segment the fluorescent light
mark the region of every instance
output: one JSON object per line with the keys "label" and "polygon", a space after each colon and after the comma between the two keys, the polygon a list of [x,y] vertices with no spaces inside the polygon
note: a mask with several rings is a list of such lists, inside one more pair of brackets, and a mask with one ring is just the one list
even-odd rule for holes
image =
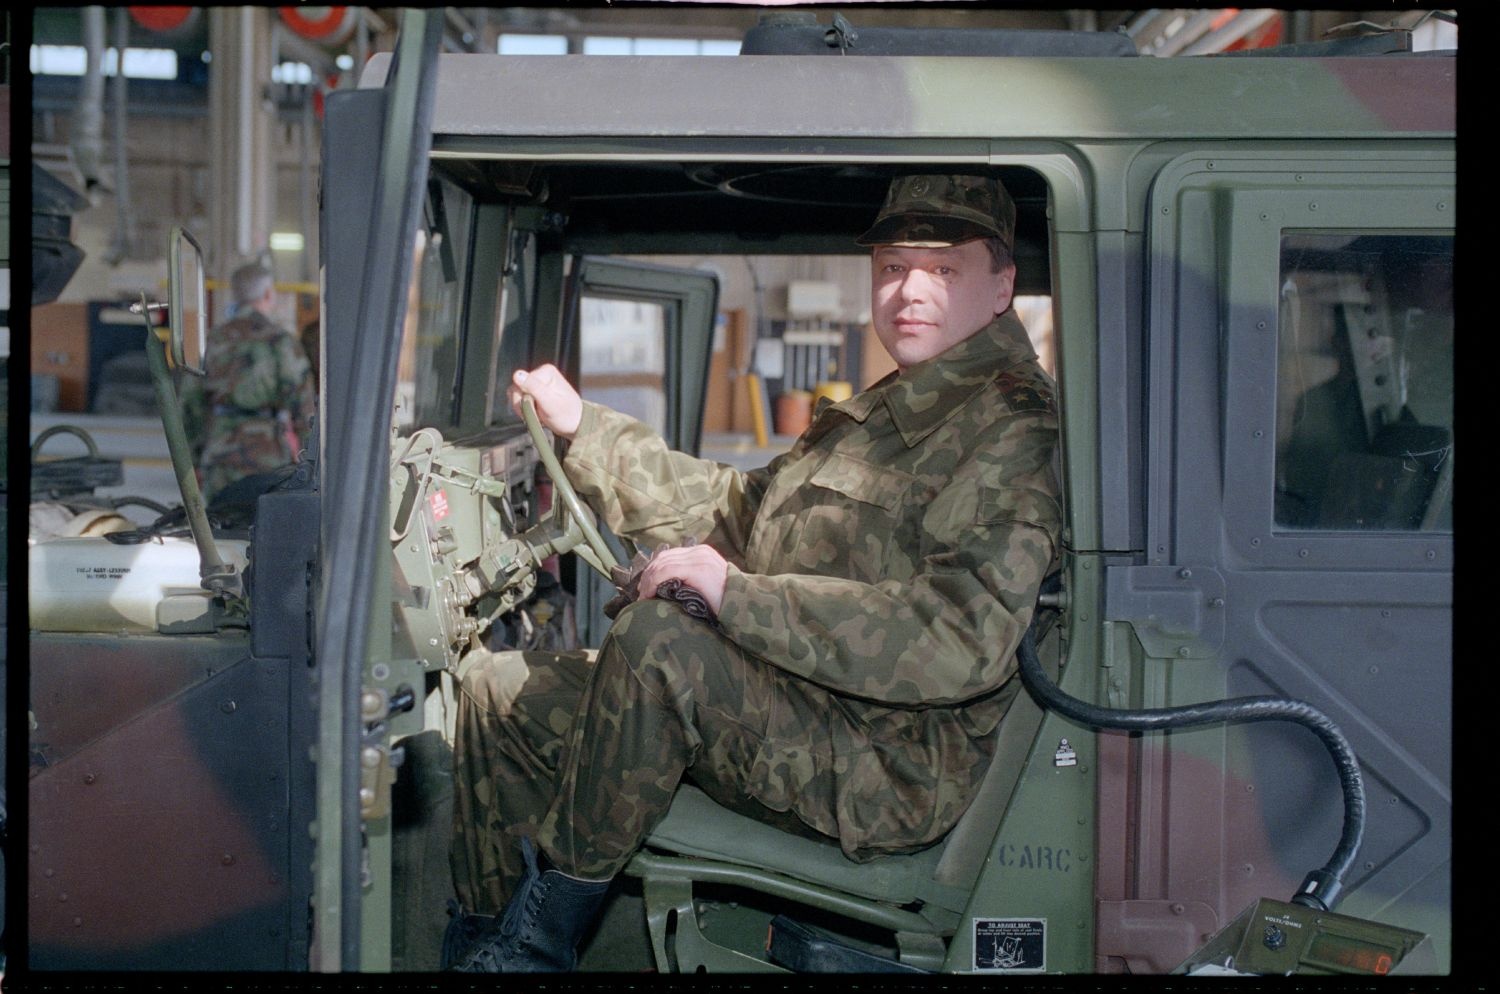
{"label": "fluorescent light", "polygon": [[[168,49],[144,49],[126,48],[125,53],[125,77],[130,78],[137,78],[175,80],[178,74],[177,57],[176,52]],[[107,69],[111,60],[106,59]]]}
{"label": "fluorescent light", "polygon": [[32,45],[30,55],[30,69],[33,75],[69,75],[80,76],[84,74],[86,67],[86,49],[77,46]]}
{"label": "fluorescent light", "polygon": [[272,68],[271,79],[273,83],[286,84],[307,84],[312,82],[313,74],[310,66],[300,62],[282,62]]}
{"label": "fluorescent light", "polygon": [[[30,51],[30,67],[33,75],[83,76],[87,69],[87,50],[81,46],[33,45]],[[169,49],[126,48],[125,53],[125,77],[130,78],[175,80],[178,74],[177,53]],[[105,49],[103,57],[103,74],[109,76],[117,75],[118,52],[113,48]]]}
{"label": "fluorescent light", "polygon": [[304,235],[296,232],[273,232],[269,238],[269,247],[274,251],[303,251],[305,243]]}

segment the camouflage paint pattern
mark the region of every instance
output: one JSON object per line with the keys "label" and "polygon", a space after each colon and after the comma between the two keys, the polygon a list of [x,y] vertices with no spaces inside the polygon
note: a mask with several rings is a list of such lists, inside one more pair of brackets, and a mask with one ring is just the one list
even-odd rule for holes
{"label": "camouflage paint pattern", "polygon": [[214,329],[205,358],[205,377],[186,376],[181,392],[184,424],[194,451],[194,461],[201,471],[205,499],[209,499],[238,479],[276,469],[297,460],[297,450],[306,440],[316,407],[315,383],[307,357],[298,339],[254,309]]}
{"label": "camouflage paint pattern", "polygon": [[[731,561],[717,630],[658,600],[639,602],[620,613],[581,692],[567,747],[494,724],[483,708],[464,706],[458,719],[460,793],[485,799],[461,802],[457,831],[479,834],[459,843],[483,863],[470,897],[493,902],[519,867],[511,837],[536,823],[537,778],[554,772],[553,799],[537,838],[563,871],[595,879],[618,871],[662,816],[684,772],[721,802],[763,819],[774,812],[837,841],[853,859],[920,848],[940,838],[966,809],[989,762],[992,732],[1016,695],[1014,648],[1028,623],[1040,581],[1055,561],[1062,516],[1051,462],[1058,435],[1052,390],[1017,319],[1009,312],[954,348],[845,401],[824,406],[792,450],[750,474],[675,452],[640,422],[590,403],[564,465],[576,487],[616,532],[642,546],[706,541]],[[491,700],[497,675],[487,665],[464,676],[465,699]],[[529,758],[485,760],[487,743],[531,742]],[[568,708],[554,700],[539,726],[556,735]],[[543,699],[559,675],[531,677]],[[533,671],[563,666],[544,656],[525,660]],[[468,803],[493,805],[473,821],[462,813]]]}

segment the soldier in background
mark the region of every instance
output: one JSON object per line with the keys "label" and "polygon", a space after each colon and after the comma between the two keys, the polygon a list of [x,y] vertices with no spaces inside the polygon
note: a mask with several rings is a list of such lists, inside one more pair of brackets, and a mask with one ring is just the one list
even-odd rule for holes
{"label": "soldier in background", "polygon": [[307,438],[315,410],[315,382],[306,353],[297,337],[271,320],[277,299],[272,273],[258,262],[237,269],[231,278],[234,316],[211,332],[205,360],[205,377],[186,377],[181,394],[185,425],[207,502],[237,481],[294,463]]}
{"label": "soldier in background", "polygon": [[516,372],[510,400],[532,397],[544,425],[572,442],[563,468],[613,531],[656,553],[630,581],[639,598],[619,612],[593,663],[571,654],[512,653],[464,658],[457,725],[454,875],[461,906],[445,941],[445,959],[465,971],[569,970],[610,884],[666,812],[684,777],[725,806],[791,832],[838,843],[852,860],[925,848],[948,832],[971,802],[994,754],[994,731],[1019,691],[1014,651],[1031,619],[1040,583],[1057,562],[1062,515],[1052,463],[1058,430],[1053,390],[1012,307],[1015,206],[999,182],[989,177],[918,175],[895,180],[875,224],[858,242],[873,247],[873,322],[899,370],[853,398],[822,407],[789,452],[749,474],[675,452],[642,423],[581,398],[553,367]]}

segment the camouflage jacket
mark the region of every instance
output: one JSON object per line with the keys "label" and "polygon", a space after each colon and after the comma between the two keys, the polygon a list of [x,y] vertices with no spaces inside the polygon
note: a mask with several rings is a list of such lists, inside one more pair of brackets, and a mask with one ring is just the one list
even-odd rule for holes
{"label": "camouflage jacket", "polygon": [[307,356],[296,337],[253,309],[217,327],[210,336],[203,377],[185,376],[181,393],[185,427],[202,477],[205,496],[210,498],[236,479],[276,469],[297,459],[297,449],[307,442],[311,420],[316,411],[315,386]]}
{"label": "camouflage jacket", "polygon": [[[1052,462],[1058,436],[1053,390],[1018,319],[1009,311],[967,340],[842,402],[824,406],[789,452],[749,473],[671,451],[648,427],[608,409],[589,403],[564,465],[577,488],[616,532],[646,547],[693,538],[716,547],[731,563],[719,619],[723,632],[743,649],[834,693],[838,714],[829,715],[835,747],[849,762],[839,789],[840,833],[846,852],[880,847],[880,814],[844,808],[892,796],[868,789],[872,780],[920,789],[906,804],[954,802],[947,772],[896,769],[889,744],[911,736],[989,755],[986,739],[1016,696],[1014,650],[1031,616],[1039,585],[1057,557],[1062,515]],[[954,755],[954,768],[974,762]],[[968,803],[962,798],[946,827]]]}

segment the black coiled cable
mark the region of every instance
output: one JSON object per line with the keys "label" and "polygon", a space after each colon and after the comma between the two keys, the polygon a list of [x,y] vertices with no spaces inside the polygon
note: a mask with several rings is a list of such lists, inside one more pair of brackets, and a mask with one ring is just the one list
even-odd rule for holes
{"label": "black coiled cable", "polygon": [[1149,731],[1182,728],[1220,722],[1294,721],[1314,731],[1334,759],[1342,786],[1345,812],[1341,839],[1326,865],[1309,873],[1291,902],[1326,911],[1331,910],[1341,895],[1343,877],[1352,865],[1363,836],[1366,804],[1358,759],[1340,730],[1327,716],[1306,702],[1267,696],[1254,696],[1165,708],[1130,710],[1100,707],[1068,695],[1046,676],[1036,652],[1036,619],[1024,634],[1016,654],[1023,683],[1041,705],[1079,723],[1094,727],[1132,731]]}

